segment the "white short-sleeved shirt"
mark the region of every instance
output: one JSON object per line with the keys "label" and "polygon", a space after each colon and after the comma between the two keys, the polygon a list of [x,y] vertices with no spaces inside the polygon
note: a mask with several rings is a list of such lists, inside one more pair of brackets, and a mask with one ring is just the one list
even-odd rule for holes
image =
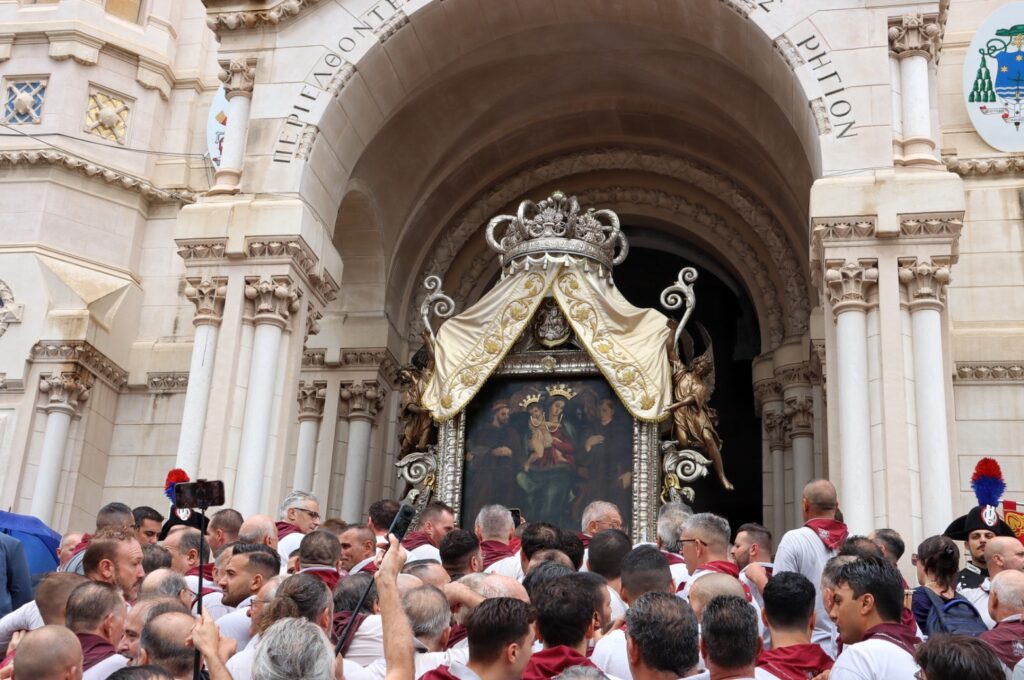
{"label": "white short-sleeved shirt", "polygon": [[870,639],[845,647],[831,670],[830,680],[908,680],[914,678],[918,668],[911,654],[891,642],[881,639]]}

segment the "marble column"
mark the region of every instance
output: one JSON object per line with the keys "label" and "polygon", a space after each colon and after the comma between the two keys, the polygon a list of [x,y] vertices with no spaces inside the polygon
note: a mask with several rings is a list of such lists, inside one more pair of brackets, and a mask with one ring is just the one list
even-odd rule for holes
{"label": "marble column", "polygon": [[794,504],[793,527],[802,526],[804,522],[802,506],[802,489],[814,476],[814,405],[813,398],[805,393],[786,397],[783,413],[787,420],[787,431],[793,451],[793,484],[796,500]]}
{"label": "marble column", "polygon": [[787,423],[783,411],[776,405],[771,410],[766,406],[762,416],[762,421],[769,445],[772,472],[773,520],[772,533],[779,537],[787,529],[785,506],[785,473],[784,452],[787,439],[786,435]]}
{"label": "marble column", "polygon": [[243,419],[235,488],[235,508],[245,516],[270,509],[260,507],[273,412],[272,408],[283,330],[290,320],[291,315],[299,310],[301,294],[289,277],[276,276],[271,277],[247,279],[245,289],[245,297],[253,302],[255,311],[252,356]]}
{"label": "marble column", "polygon": [[183,469],[193,478],[197,476],[208,407],[218,335],[222,319],[227,283],[227,278],[215,278],[193,279],[187,279],[184,294],[197,308],[193,321],[196,330],[192,350],[188,383],[182,417],[175,467]]}
{"label": "marble column", "polygon": [[385,392],[382,384],[372,380],[342,383],[340,397],[340,405],[343,415],[349,422],[347,451],[341,509],[342,518],[349,522],[360,522],[365,511],[364,498],[373,425],[376,415],[382,406]]}
{"label": "marble column", "polygon": [[299,383],[297,398],[299,407],[298,414],[299,427],[293,485],[293,490],[312,491],[320,424],[322,420],[326,395],[326,382],[319,381],[311,382],[303,381]]}
{"label": "marble column", "polygon": [[221,69],[219,77],[224,84],[228,107],[221,159],[215,174],[215,184],[207,193],[211,195],[234,194],[239,192],[240,179],[244,158],[252,95],[254,87],[256,71],[256,58],[241,57],[219,62]]}
{"label": "marble column", "polygon": [[931,99],[929,91],[929,67],[939,47],[942,30],[935,15],[908,14],[897,18],[890,19],[888,33],[890,52],[899,62],[900,80],[900,109],[902,121],[902,164],[907,165],[937,165],[941,162],[935,156],[935,142],[932,136],[931,121]]}
{"label": "marble column", "polygon": [[945,383],[945,366],[942,343],[943,331],[941,313],[944,305],[945,289],[950,279],[949,263],[906,258],[900,258],[899,281],[906,289],[911,318],[917,439],[920,473],[921,500],[924,536],[942,533],[953,517],[953,491],[951,481]]}
{"label": "marble column", "polygon": [[73,372],[43,376],[39,389],[47,398],[45,406],[46,422],[38,470],[29,512],[47,524],[51,524],[63,466],[63,462],[72,418],[76,415],[81,405],[88,399],[89,391],[84,374]]}
{"label": "marble column", "polygon": [[853,533],[868,533],[874,526],[873,479],[867,363],[866,308],[866,296],[869,288],[877,284],[878,270],[874,261],[864,260],[853,262],[842,260],[830,260],[825,263],[824,282],[827,288],[836,325],[836,369],[839,421],[839,437],[841,477],[839,500],[844,516]]}

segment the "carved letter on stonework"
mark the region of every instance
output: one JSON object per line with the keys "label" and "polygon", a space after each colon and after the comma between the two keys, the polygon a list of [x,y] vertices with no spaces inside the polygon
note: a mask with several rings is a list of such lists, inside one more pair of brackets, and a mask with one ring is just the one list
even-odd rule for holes
{"label": "carved letter on stonework", "polygon": [[250,57],[246,58],[238,58],[218,61],[221,68],[219,79],[224,83],[226,98],[230,99],[235,96],[243,96],[251,98],[254,86],[256,71],[256,58]]}
{"label": "carved letter on stonework", "polygon": [[824,275],[824,279],[833,309],[833,313],[837,314],[849,307],[863,307],[870,289],[878,282],[878,270],[873,261],[849,262],[840,260],[826,262],[826,269]]}
{"label": "carved letter on stonework", "polygon": [[291,314],[297,312],[300,308],[300,302],[301,292],[288,277],[272,277],[259,279],[247,279],[245,289],[245,297],[253,302],[255,315],[254,320],[256,324],[265,323],[273,323],[284,326],[290,318]]}
{"label": "carved letter on stonework", "polygon": [[187,284],[183,292],[186,298],[193,302],[196,308],[196,312],[193,323],[197,325],[204,324],[219,325],[222,319],[225,297],[227,290],[227,278],[186,278]]}
{"label": "carved letter on stonework", "polygon": [[350,383],[344,383],[341,388],[340,397],[341,412],[343,417],[373,419],[382,405],[385,393],[382,384],[375,381],[359,381]]}
{"label": "carved letter on stonework", "polygon": [[80,405],[87,400],[89,393],[88,385],[83,375],[73,372],[58,374],[41,377],[40,392],[47,396],[46,412],[61,411],[74,415]]}
{"label": "carved letter on stonework", "polygon": [[951,278],[948,266],[932,261],[919,261],[915,258],[901,258],[899,262],[899,279],[902,285],[906,287],[907,295],[912,307],[927,304],[933,305],[941,309],[945,296],[945,289]]}

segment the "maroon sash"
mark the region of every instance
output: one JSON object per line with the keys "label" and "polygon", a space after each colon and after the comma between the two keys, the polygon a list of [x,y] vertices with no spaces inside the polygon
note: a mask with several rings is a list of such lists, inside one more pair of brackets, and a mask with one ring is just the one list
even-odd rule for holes
{"label": "maroon sash", "polygon": [[581,532],[577,532],[577,536],[583,544],[585,550],[589,548],[589,544],[591,537]]}
{"label": "maroon sash", "polygon": [[[331,639],[333,644],[336,644],[354,613],[347,611],[340,612],[336,612],[333,619]],[[357,633],[359,628],[368,616],[366,613],[360,613],[355,615],[356,621],[350,631],[347,639],[341,649],[342,656],[346,653]]]}
{"label": "maroon sash", "polygon": [[299,533],[299,528],[291,523],[281,521],[276,522],[276,526],[278,533],[278,540],[282,539],[287,536],[294,533]]}
{"label": "maroon sash", "polygon": [[420,677],[420,680],[460,680],[450,672],[448,666],[442,665],[433,670],[429,671]]}
{"label": "maroon sash", "polygon": [[828,550],[836,550],[846,539],[848,535],[848,529],[846,525],[836,520],[832,519],[819,518],[807,521],[804,526],[812,529],[817,537],[821,540]]}
{"label": "maroon sash", "polygon": [[834,661],[816,644],[809,643],[788,646],[764,651],[758,656],[756,664],[758,668],[762,668],[781,680],[804,680],[816,676],[832,667]]}
{"label": "maroon sash", "polygon": [[1024,657],[1024,622],[1018,620],[998,622],[992,630],[981,633],[979,639],[989,646],[999,659],[1011,669]]}
{"label": "maroon sash", "polygon": [[862,641],[870,639],[880,639],[891,643],[899,647],[908,653],[913,655],[916,648],[922,642],[917,636],[907,631],[907,627],[900,623],[882,623],[871,628],[865,632]]}
{"label": "maroon sash", "polygon": [[567,646],[559,645],[534,653],[522,674],[522,680],[547,680],[555,677],[567,668],[574,666],[596,667],[589,659]]}
{"label": "maroon sash", "polygon": [[480,547],[483,560],[483,564],[484,570],[500,560],[516,555],[516,551],[510,544],[506,544],[496,540],[487,540],[480,543]]}
{"label": "maroon sash", "polygon": [[670,565],[674,565],[685,564],[685,561],[680,555],[663,550],[660,552],[665,556],[668,561]]}
{"label": "maroon sash", "polygon": [[82,647],[83,657],[83,672],[88,670],[97,664],[117,653],[116,648],[106,639],[94,634],[76,634]]}
{"label": "maroon sash", "polygon": [[449,638],[446,649],[451,649],[458,643],[467,638],[468,634],[468,631],[464,625],[457,623],[451,626]]}
{"label": "maroon sash", "polygon": [[77,555],[87,549],[91,542],[92,534],[85,533],[79,543],[74,547],[69,558]]}
{"label": "maroon sash", "polygon": [[300,573],[306,573],[319,579],[325,584],[332,593],[340,580],[341,576],[337,569],[329,567],[311,567],[302,569]]}
{"label": "maroon sash", "polygon": [[435,546],[429,535],[421,531],[414,531],[408,533],[402,542],[402,545],[408,552],[424,545],[428,545]]}

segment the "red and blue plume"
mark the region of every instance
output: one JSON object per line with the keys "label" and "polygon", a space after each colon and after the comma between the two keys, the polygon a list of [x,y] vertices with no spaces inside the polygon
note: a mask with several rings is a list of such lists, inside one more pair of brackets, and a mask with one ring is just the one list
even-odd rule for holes
{"label": "red and blue plume", "polygon": [[165,494],[173,505],[175,504],[175,499],[174,488],[175,484],[190,481],[189,477],[185,471],[178,468],[176,468],[169,471],[165,483]]}
{"label": "red and blue plume", "polygon": [[997,507],[1006,487],[999,464],[995,459],[986,457],[981,459],[977,464],[971,479],[971,485],[980,506],[986,506]]}

